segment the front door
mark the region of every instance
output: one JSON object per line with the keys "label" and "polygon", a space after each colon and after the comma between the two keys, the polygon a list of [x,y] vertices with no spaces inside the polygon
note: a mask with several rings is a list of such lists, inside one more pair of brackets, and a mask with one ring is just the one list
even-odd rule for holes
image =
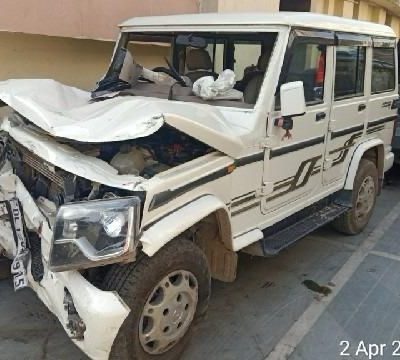
{"label": "front door", "polygon": [[[304,203],[304,198],[309,198],[321,191],[322,183],[322,175],[323,157],[325,146],[325,140],[330,114],[331,94],[330,90],[332,86],[331,77],[333,46],[328,46],[325,39],[313,38],[308,41],[299,41],[294,43],[288,66],[281,83],[286,83],[294,81],[303,81],[306,101],[306,111],[304,115],[293,118],[294,126],[289,138],[285,131],[271,123],[268,128],[269,138],[275,139],[275,143],[265,152],[264,185],[270,189],[269,194],[264,197],[263,206],[263,213],[269,213],[277,211],[284,213],[285,208],[293,209],[296,204]],[[279,103],[275,106],[279,111]],[[280,102],[278,93],[277,102]],[[274,121],[273,117],[270,122]]]}

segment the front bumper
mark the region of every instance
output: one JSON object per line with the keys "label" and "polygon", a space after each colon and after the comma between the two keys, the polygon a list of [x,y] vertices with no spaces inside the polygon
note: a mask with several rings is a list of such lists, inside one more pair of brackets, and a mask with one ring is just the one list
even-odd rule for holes
{"label": "front bumper", "polygon": [[66,288],[71,294],[76,309],[86,328],[83,340],[72,339],[77,346],[92,359],[100,360],[109,358],[109,354],[113,343],[123,322],[128,315],[130,311],[128,307],[120,298],[116,292],[108,292],[99,290],[91,284],[77,272],[73,271],[61,273],[53,273],[49,271],[45,271],[45,275],[42,281],[38,285],[31,277],[29,282],[32,288],[44,304],[48,307],[51,312],[55,314],[63,326],[66,332],[70,335],[70,330],[65,326],[68,322],[68,316],[63,303]]}
{"label": "front bumper", "polygon": [[[108,359],[111,348],[121,326],[131,310],[121,299],[116,292],[108,292],[99,290],[89,282],[77,271],[72,271],[60,273],[54,273],[49,270],[47,265],[52,232],[47,221],[22,183],[20,179],[7,168],[2,168],[0,175],[0,200],[4,201],[17,197],[22,205],[26,225],[29,230],[35,232],[40,236],[44,274],[43,278],[39,283],[34,280],[31,273],[31,260],[28,261],[28,278],[29,286],[33,289],[44,304],[57,316],[67,333],[71,336],[71,331],[67,328],[68,314],[64,305],[64,300],[66,289],[71,296],[76,310],[86,329],[82,340],[72,339],[77,346],[92,359]],[[8,221],[0,217],[0,248],[4,249],[7,255],[11,258],[16,255],[16,248],[14,238]]]}
{"label": "front bumper", "polygon": [[390,151],[386,151],[385,155],[384,164],[384,172],[386,172],[392,168],[394,163],[395,158],[394,153],[389,150]]}
{"label": "front bumper", "polygon": [[391,169],[393,166],[395,159],[395,154],[391,151],[393,151],[391,146],[386,146],[385,149],[385,156],[383,170],[385,172]]}

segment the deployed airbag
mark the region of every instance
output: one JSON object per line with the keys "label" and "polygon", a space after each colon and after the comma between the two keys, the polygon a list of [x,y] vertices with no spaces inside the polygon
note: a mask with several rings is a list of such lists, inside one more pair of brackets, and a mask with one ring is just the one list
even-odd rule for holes
{"label": "deployed airbag", "polygon": [[193,84],[193,92],[198,96],[205,100],[243,100],[243,93],[239,91],[234,89],[235,81],[235,73],[231,70],[227,69],[220,74],[216,80],[211,76],[206,76],[199,79]]}

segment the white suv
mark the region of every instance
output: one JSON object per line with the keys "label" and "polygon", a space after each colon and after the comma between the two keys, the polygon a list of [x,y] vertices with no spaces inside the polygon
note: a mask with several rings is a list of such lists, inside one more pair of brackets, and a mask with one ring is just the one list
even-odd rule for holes
{"label": "white suv", "polygon": [[[236,275],[238,250],[261,256],[275,255],[316,228],[331,221],[339,231],[349,234],[360,233],[369,221],[385,172],[394,164],[390,144],[399,101],[396,40],[394,32],[386,26],[306,13],[211,14],[137,18],[123,23],[109,70],[92,93],[69,87],[50,80],[10,80],[0,83],[0,99],[9,111],[1,122],[0,219],[0,253],[13,260],[14,288],[30,287],[57,317],[77,346],[93,359],[174,359],[181,353],[190,335],[193,322],[205,313],[210,295],[210,278],[233,282]],[[142,67],[141,63],[152,64],[152,70]]]}

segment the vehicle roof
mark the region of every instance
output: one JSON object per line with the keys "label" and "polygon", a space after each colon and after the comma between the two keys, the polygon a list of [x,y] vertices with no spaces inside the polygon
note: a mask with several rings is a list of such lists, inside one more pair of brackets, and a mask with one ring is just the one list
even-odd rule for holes
{"label": "vehicle roof", "polygon": [[188,14],[163,16],[136,17],[123,22],[120,26],[126,30],[140,28],[148,28],[150,31],[152,27],[159,29],[164,26],[168,32],[174,27],[189,26],[203,26],[240,25],[244,26],[249,25],[280,25],[311,28],[325,29],[335,31],[340,31],[390,37],[396,37],[395,32],[388,26],[374,23],[355,20],[307,12],[276,12],[274,13],[262,12],[256,13],[214,13]]}

